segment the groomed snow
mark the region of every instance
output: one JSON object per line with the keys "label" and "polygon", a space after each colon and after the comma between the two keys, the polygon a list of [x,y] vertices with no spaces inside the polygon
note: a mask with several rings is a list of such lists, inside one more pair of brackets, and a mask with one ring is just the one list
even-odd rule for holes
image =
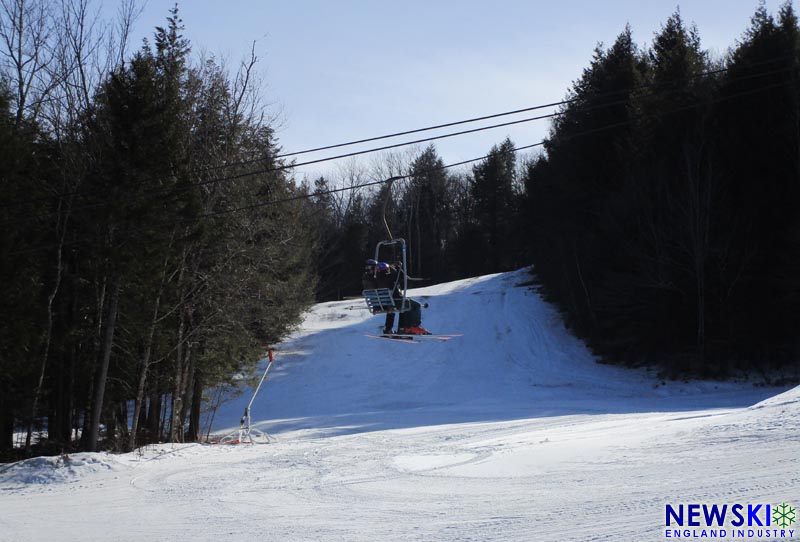
{"label": "groomed snow", "polygon": [[[557,540],[664,540],[665,503],[800,503],[800,477],[796,462],[800,431],[800,388],[786,390],[735,383],[698,382],[661,384],[650,373],[598,364],[584,346],[565,330],[557,314],[526,283],[530,277],[522,270],[419,289],[413,295],[430,303],[422,325],[436,332],[465,334],[448,342],[405,343],[364,337],[379,330],[383,317],[372,317],[355,301],[318,304],[307,314],[300,330],[277,350],[276,360],[251,412],[258,428],[274,437],[269,445],[159,445],[126,455],[74,454],[65,462],[53,457],[0,466],[0,541],[280,540],[287,541],[488,540],[506,541]],[[215,433],[234,430],[251,393],[247,392],[216,415]]]}

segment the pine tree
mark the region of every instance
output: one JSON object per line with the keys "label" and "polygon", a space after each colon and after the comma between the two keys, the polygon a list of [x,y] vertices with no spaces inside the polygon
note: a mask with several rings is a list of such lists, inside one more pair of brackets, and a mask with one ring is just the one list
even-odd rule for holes
{"label": "pine tree", "polygon": [[471,195],[474,201],[475,222],[481,233],[478,246],[474,247],[473,253],[475,257],[472,269],[483,274],[493,272],[510,270],[519,264],[516,253],[514,240],[516,236],[514,229],[517,211],[517,195],[515,191],[516,179],[516,156],[514,145],[509,138],[498,145],[494,146],[487,157],[473,168],[473,177],[471,185]]}
{"label": "pine tree", "polygon": [[545,153],[531,162],[526,169],[524,182],[526,195],[525,218],[528,249],[534,260],[536,272],[549,297],[563,306],[568,323],[585,336],[599,336],[597,296],[602,294],[603,284],[618,270],[630,267],[624,244],[630,228],[625,220],[625,186],[629,177],[631,157],[637,152],[635,96],[644,80],[647,70],[645,59],[634,43],[630,27],[626,27],[607,51],[598,46],[591,64],[569,93],[570,102],[563,107],[560,115],[553,123],[550,136],[545,143]]}
{"label": "pine tree", "polygon": [[[34,302],[40,300],[43,290],[44,270],[40,253],[34,249],[52,240],[45,237],[37,226],[23,227],[28,217],[14,206],[4,204],[0,209],[0,220],[5,224],[0,230],[0,279],[0,364],[0,456],[12,451],[15,420],[27,419],[30,394],[35,385],[34,367],[40,344],[40,326],[43,316],[40,306]],[[38,197],[31,178],[36,176],[38,167],[34,159],[36,126],[26,125],[21,129],[15,128],[14,117],[9,114],[10,100],[4,80],[0,78],[0,196],[2,202],[13,202]],[[27,207],[23,210],[34,214],[43,212],[43,207]]]}
{"label": "pine tree", "polygon": [[785,359],[794,355],[797,345],[795,329],[791,322],[798,309],[798,289],[795,277],[798,266],[798,224],[796,205],[800,191],[796,181],[800,172],[798,122],[798,20],[790,3],[783,4],[776,21],[761,3],[752,18],[750,26],[728,59],[728,71],[722,82],[718,115],[721,167],[729,187],[728,205],[732,211],[726,218],[725,229],[736,232],[737,242],[728,249],[730,262],[723,276],[725,296],[721,310],[724,314],[737,315],[727,325],[726,339],[738,354],[753,358]]}
{"label": "pine tree", "polygon": [[422,152],[411,165],[409,186],[404,195],[403,206],[407,208],[407,213],[410,218],[407,228],[407,239],[409,243],[409,270],[412,275],[442,281],[447,275],[447,257],[449,245],[453,238],[452,183],[444,167],[444,163],[437,153],[435,148],[432,144]]}
{"label": "pine tree", "polygon": [[630,158],[632,166],[626,179],[625,201],[629,258],[628,270],[620,268],[610,280],[608,289],[598,301],[612,308],[613,312],[604,322],[608,329],[624,329],[632,336],[637,336],[638,347],[645,356],[674,355],[703,362],[708,331],[709,300],[713,298],[711,275],[713,234],[711,230],[713,202],[718,192],[720,182],[711,163],[714,148],[710,133],[710,98],[714,91],[713,78],[701,76],[708,68],[707,53],[701,49],[699,35],[694,27],[687,27],[676,11],[656,35],[648,55],[650,87],[636,96],[636,108],[640,113],[635,137],[639,142],[638,153]]}

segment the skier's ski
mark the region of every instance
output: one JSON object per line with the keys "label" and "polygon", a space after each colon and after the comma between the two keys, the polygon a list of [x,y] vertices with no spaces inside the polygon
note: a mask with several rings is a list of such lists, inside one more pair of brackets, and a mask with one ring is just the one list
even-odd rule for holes
{"label": "skier's ski", "polygon": [[401,342],[410,343],[414,343],[413,339],[406,336],[384,335],[375,335],[365,334],[366,337],[376,339],[380,339],[395,340]]}
{"label": "skier's ski", "polygon": [[428,335],[420,334],[393,334],[371,335],[367,334],[366,336],[372,338],[378,338],[394,340],[410,341],[411,342],[425,340],[430,340],[447,341],[463,335],[460,334],[426,334]]}

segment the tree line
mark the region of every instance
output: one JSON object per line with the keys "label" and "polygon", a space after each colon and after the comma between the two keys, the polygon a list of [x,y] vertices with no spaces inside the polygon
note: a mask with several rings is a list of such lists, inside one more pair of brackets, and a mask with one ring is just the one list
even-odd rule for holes
{"label": "tree line", "polygon": [[[0,253],[0,452],[13,456],[15,435],[24,437],[24,451],[126,449],[150,442],[199,439],[204,390],[230,387],[250,374],[268,347],[282,338],[313,299],[315,280],[310,259],[315,246],[315,232],[306,224],[307,204],[301,200],[231,212],[263,200],[288,200],[302,193],[283,169],[274,132],[258,94],[253,55],[232,72],[211,57],[192,62],[176,7],[150,40],[127,56],[125,40],[136,8],[126,3],[117,26],[104,24],[89,14],[88,2],[2,1],[0,36],[5,47],[0,98]],[[45,427],[41,442],[31,437]]]}
{"label": "tree line", "polygon": [[543,155],[529,164],[525,177],[525,217],[533,243],[527,245],[545,292],[562,310],[573,328],[604,358],[632,363],[660,363],[672,374],[688,371],[712,376],[743,368],[766,368],[797,362],[800,346],[796,317],[799,308],[800,222],[800,100],[798,20],[790,2],[783,5],[775,18],[760,4],[750,26],[724,59],[714,60],[701,46],[697,29],[684,23],[678,12],[669,18],[646,51],[635,46],[628,27],[608,49],[599,49],[569,95],[572,99],[554,123]]}
{"label": "tree line", "polygon": [[[321,238],[314,258],[320,265],[316,294],[319,302],[360,295],[364,260],[372,257],[378,241],[402,237],[408,244],[407,267],[408,275],[419,281],[411,284],[428,284],[519,268],[525,265],[523,253],[519,249],[522,239],[518,224],[523,193],[520,164],[512,142],[508,139],[492,147],[487,155],[468,170],[449,169],[433,146],[378,157],[370,168],[353,162],[328,177],[322,176],[306,188],[318,210],[315,226]],[[376,179],[390,179],[395,177],[402,179],[375,187],[369,186]],[[331,194],[333,186],[345,187],[349,190]]]}

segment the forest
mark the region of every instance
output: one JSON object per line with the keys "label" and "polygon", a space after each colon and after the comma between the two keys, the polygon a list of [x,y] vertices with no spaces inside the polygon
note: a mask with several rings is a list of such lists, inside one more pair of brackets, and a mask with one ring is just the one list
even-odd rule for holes
{"label": "forest", "polygon": [[773,15],[761,3],[739,40],[719,59],[702,49],[698,30],[674,12],[645,47],[637,45],[628,26],[608,48],[600,44],[553,116],[548,136],[534,152],[524,152],[505,138],[468,166],[446,165],[433,144],[374,156],[370,164],[353,160],[316,179],[300,178],[282,149],[261,91],[254,53],[234,67],[191,50],[176,5],[149,39],[133,50],[128,40],[137,7],[125,1],[113,25],[98,25],[87,1],[1,0],[0,17],[0,253],[0,458],[76,450],[131,450],[148,442],[202,440],[208,408],[253,374],[266,351],[285,337],[311,303],[360,295],[362,266],[379,240],[401,236],[409,242],[408,273],[427,284],[532,266],[532,284],[561,311],[567,324],[606,363],[656,366],[667,376],[721,377],[744,371],[796,368],[800,347],[795,318],[800,301],[800,26],[790,2]]}

